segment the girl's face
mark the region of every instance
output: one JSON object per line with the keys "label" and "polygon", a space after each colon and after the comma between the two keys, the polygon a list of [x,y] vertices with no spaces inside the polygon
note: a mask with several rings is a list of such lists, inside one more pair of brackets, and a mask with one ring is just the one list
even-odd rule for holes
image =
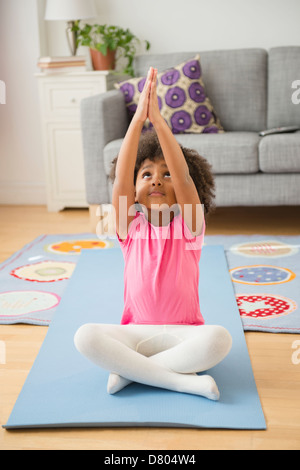
{"label": "girl's face", "polygon": [[175,192],[173,186],[171,177],[164,159],[159,158],[154,161],[147,159],[144,161],[138,172],[135,189],[135,198],[137,203],[144,205],[147,209],[151,209],[151,205],[154,204],[159,205],[166,204],[170,207],[177,203]]}

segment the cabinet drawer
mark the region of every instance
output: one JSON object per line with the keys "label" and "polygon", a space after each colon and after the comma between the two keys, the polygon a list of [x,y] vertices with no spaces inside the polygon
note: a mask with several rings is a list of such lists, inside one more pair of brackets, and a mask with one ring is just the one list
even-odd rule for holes
{"label": "cabinet drawer", "polygon": [[58,84],[44,84],[44,102],[46,106],[44,111],[48,117],[78,116],[82,99],[101,93],[106,92],[105,84],[102,85],[101,80],[98,82],[85,83],[79,82],[73,82],[68,84],[64,83]]}
{"label": "cabinet drawer", "polygon": [[50,101],[51,107],[54,111],[61,111],[73,109],[79,106],[81,100],[86,97],[91,95],[90,90],[88,89],[77,89],[67,90],[55,89],[51,91]]}

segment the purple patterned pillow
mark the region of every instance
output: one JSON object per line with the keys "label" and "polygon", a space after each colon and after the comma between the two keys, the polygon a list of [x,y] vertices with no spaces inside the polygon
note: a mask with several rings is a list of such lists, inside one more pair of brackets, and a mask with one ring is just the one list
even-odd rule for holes
{"label": "purple patterned pillow", "polygon": [[[223,133],[224,131],[218,118],[215,113],[212,105],[206,93],[203,81],[199,54],[196,57],[173,68],[158,74],[157,92],[160,111],[169,126],[174,134],[183,133]],[[140,94],[142,91],[145,83],[146,77],[132,78],[114,85],[118,89],[123,93],[130,121],[136,110]],[[147,129],[153,126],[147,119],[144,127]]]}

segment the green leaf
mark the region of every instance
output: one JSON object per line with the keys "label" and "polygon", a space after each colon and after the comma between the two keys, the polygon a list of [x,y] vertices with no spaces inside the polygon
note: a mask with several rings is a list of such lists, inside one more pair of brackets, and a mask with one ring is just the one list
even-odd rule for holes
{"label": "green leaf", "polygon": [[87,38],[83,38],[81,41],[81,45],[84,46],[90,47],[88,46],[90,46],[92,42],[90,38],[88,36]]}
{"label": "green leaf", "polygon": [[99,46],[98,50],[105,56],[107,55],[107,50],[108,48],[106,44],[99,44]]}
{"label": "green leaf", "polygon": [[118,45],[117,41],[113,39],[109,41],[108,47],[109,49],[114,51],[115,50],[117,49]]}
{"label": "green leaf", "polygon": [[92,29],[92,26],[87,24],[86,24],[82,31],[83,35],[89,35]]}

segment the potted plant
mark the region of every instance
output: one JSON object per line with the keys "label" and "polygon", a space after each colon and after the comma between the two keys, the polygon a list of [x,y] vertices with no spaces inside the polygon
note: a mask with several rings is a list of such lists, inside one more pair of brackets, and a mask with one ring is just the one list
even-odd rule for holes
{"label": "potted plant", "polygon": [[[95,25],[86,24],[81,27],[78,20],[73,27],[77,37],[77,45],[88,46],[91,52],[91,57],[94,70],[115,70],[116,60],[123,57],[127,60],[127,64],[123,68],[122,72],[129,75],[134,76],[133,65],[133,61],[137,51],[137,47],[142,43],[129,29],[124,29],[117,26],[102,25],[94,24]],[[146,50],[150,50],[150,43],[145,41]],[[117,51],[118,53],[118,57],[116,57]]]}

